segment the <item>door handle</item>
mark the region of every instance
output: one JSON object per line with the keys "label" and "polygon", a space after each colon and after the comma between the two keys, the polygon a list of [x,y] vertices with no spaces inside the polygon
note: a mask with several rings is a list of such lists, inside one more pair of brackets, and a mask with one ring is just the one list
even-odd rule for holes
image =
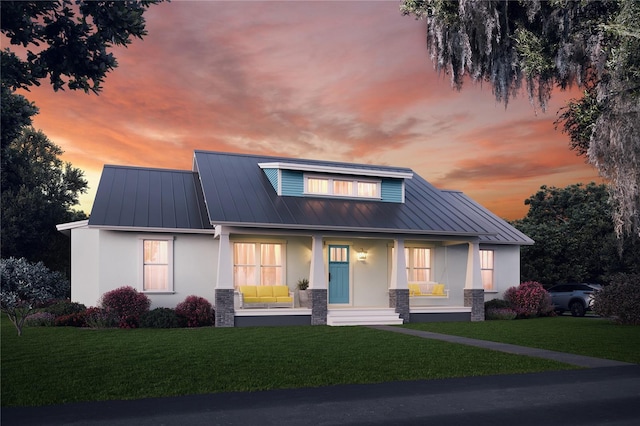
{"label": "door handle", "polygon": [[331,279],[331,273],[329,273],[328,276],[329,276],[328,280],[330,283]]}

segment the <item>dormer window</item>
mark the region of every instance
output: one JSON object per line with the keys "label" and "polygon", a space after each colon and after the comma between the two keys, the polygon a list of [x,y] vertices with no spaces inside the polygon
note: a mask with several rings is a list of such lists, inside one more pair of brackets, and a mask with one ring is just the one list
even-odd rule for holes
{"label": "dormer window", "polygon": [[380,199],[380,191],[381,181],[357,178],[348,178],[344,176],[335,176],[309,175],[305,174],[305,194],[312,195],[321,195],[341,197]]}
{"label": "dormer window", "polygon": [[278,196],[311,197],[325,197],[359,199],[395,203],[405,203],[405,182],[413,177],[413,172],[408,169],[377,166],[353,165],[333,163],[323,164],[319,162],[298,163],[280,162],[266,162],[257,164],[263,171],[266,178]]}

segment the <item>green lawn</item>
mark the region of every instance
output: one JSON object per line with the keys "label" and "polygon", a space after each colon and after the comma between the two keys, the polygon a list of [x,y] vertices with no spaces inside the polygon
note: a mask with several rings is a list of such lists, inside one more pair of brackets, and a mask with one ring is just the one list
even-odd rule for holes
{"label": "green lawn", "polygon": [[252,391],[282,388],[310,387],[352,383],[372,383],[376,382],[532,372],[575,368],[565,364],[359,327],[305,327],[166,329],[106,330],[90,330],[60,327],[26,327],[22,337],[18,337],[10,322],[4,317],[0,322],[2,328],[1,367],[1,400],[3,406],[43,405],[92,400],[125,399],[233,391]]}
{"label": "green lawn", "polygon": [[409,324],[404,327],[428,331],[539,348],[640,364],[640,327],[617,325],[605,319],[582,317],[561,316],[554,317],[507,321],[489,321],[473,323],[435,323]]}

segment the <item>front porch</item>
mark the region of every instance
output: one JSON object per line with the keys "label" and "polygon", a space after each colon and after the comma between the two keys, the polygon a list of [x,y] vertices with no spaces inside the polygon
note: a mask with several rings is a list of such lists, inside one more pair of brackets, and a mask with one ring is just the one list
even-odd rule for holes
{"label": "front porch", "polygon": [[[308,308],[296,308],[274,309],[252,308],[254,309],[244,309],[236,311],[234,317],[234,327],[260,326],[276,326],[311,325],[312,310]],[[328,308],[326,324],[330,326],[390,325],[400,325],[404,323],[394,308],[383,308],[374,307],[370,308]],[[432,322],[471,321],[471,307],[457,306],[449,306],[447,307],[422,307],[410,309],[410,322]]]}
{"label": "front porch", "polygon": [[[232,228],[217,227],[215,232],[219,241],[218,266],[215,293],[216,327],[226,327],[260,325],[389,325],[436,320],[477,321],[483,319],[484,299],[479,266],[479,246],[476,240],[420,236],[411,236],[407,243],[403,238],[387,238],[377,235],[310,235],[300,231],[274,235],[266,230],[262,236],[254,229],[251,235]],[[306,306],[300,304],[296,283],[301,279],[307,280],[310,304]],[[257,289],[256,298],[247,289]],[[272,288],[274,294],[265,295]]]}

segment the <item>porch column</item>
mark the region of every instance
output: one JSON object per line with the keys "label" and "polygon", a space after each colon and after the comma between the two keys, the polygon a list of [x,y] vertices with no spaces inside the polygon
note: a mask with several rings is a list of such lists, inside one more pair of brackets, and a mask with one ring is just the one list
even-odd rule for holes
{"label": "porch column", "polygon": [[464,306],[471,307],[471,321],[484,321],[485,317],[484,306],[484,291],[481,273],[480,260],[479,241],[475,240],[468,243],[468,254],[465,285],[464,292]]}
{"label": "porch column", "polygon": [[404,243],[404,239],[396,239],[394,242],[394,247],[392,259],[391,278],[389,292],[389,307],[394,308],[404,323],[408,323],[410,320],[409,293],[406,269],[406,264]]}
{"label": "porch column", "polygon": [[231,254],[231,247],[229,239],[229,231],[221,226],[216,226],[216,235],[219,240],[217,273],[215,289],[215,299],[214,303],[215,309],[215,327],[234,327],[234,297],[233,274],[233,266]]}
{"label": "porch column", "polygon": [[321,235],[312,235],[312,249],[310,271],[309,288],[311,295],[310,299],[312,312],[311,325],[326,325],[327,321],[327,303],[328,299],[327,294],[327,283],[324,264],[323,249],[323,241]]}

